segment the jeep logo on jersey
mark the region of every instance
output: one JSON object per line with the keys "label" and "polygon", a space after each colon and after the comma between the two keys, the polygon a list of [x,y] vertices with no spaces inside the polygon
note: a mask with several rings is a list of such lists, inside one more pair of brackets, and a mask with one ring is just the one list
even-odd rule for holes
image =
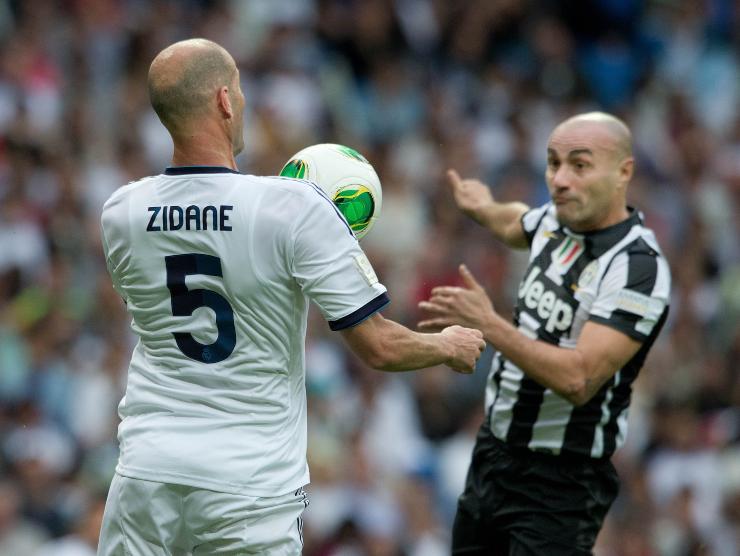
{"label": "jeep logo on jersey", "polygon": [[545,289],[545,284],[536,278],[541,274],[541,269],[535,266],[520,286],[518,295],[528,309],[535,311],[537,315],[544,323],[545,330],[550,333],[567,330],[571,326],[573,319],[573,309],[569,304],[559,299],[554,291]]}

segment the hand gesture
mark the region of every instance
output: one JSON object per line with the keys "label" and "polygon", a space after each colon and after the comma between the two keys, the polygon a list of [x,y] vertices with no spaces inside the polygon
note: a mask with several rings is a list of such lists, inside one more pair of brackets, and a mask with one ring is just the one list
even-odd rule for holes
{"label": "hand gesture", "polygon": [[444,328],[441,332],[441,335],[448,340],[452,350],[452,354],[447,363],[449,367],[458,372],[466,374],[470,374],[474,371],[476,362],[485,348],[486,344],[480,331],[455,325]]}
{"label": "hand gesture", "polygon": [[476,179],[461,179],[458,173],[453,168],[447,171],[448,184],[458,207],[461,211],[481,224],[484,224],[484,212],[485,208],[493,204],[494,200],[489,187],[482,182]]}
{"label": "hand gesture", "polygon": [[430,314],[429,318],[418,323],[419,328],[426,331],[437,330],[455,324],[485,331],[488,323],[495,314],[493,304],[483,288],[473,276],[465,265],[460,265],[459,271],[465,287],[444,286],[436,287],[431,291],[432,295],[428,301],[422,301],[418,304],[419,308]]}

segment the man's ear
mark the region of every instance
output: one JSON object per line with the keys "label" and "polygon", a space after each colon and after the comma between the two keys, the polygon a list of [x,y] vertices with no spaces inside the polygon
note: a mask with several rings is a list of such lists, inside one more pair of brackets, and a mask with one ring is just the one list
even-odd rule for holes
{"label": "man's ear", "polygon": [[228,86],[223,86],[218,90],[217,97],[217,102],[219,109],[225,118],[229,118],[233,117],[233,110],[230,98]]}
{"label": "man's ear", "polygon": [[619,167],[619,180],[621,185],[626,188],[633,176],[634,170],[634,157],[628,157],[623,159]]}

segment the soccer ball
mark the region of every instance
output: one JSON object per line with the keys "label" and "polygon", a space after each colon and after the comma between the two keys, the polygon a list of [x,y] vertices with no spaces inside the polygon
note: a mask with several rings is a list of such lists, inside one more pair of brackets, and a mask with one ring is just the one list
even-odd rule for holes
{"label": "soccer ball", "polygon": [[382,202],[382,191],[379,179],[371,164],[362,155],[352,148],[337,144],[324,143],[310,146],[301,150],[292,157],[281,170],[280,175],[286,177],[305,179],[313,182],[321,188],[333,202],[344,216],[355,235],[359,239],[366,235],[373,226],[380,213]]}

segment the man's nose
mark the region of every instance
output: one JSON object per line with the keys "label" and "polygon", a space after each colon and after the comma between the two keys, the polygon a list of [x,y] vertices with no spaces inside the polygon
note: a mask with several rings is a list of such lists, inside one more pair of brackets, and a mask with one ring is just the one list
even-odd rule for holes
{"label": "man's nose", "polygon": [[556,170],[553,175],[551,181],[553,187],[559,189],[566,189],[570,187],[569,172],[565,166],[563,165]]}

